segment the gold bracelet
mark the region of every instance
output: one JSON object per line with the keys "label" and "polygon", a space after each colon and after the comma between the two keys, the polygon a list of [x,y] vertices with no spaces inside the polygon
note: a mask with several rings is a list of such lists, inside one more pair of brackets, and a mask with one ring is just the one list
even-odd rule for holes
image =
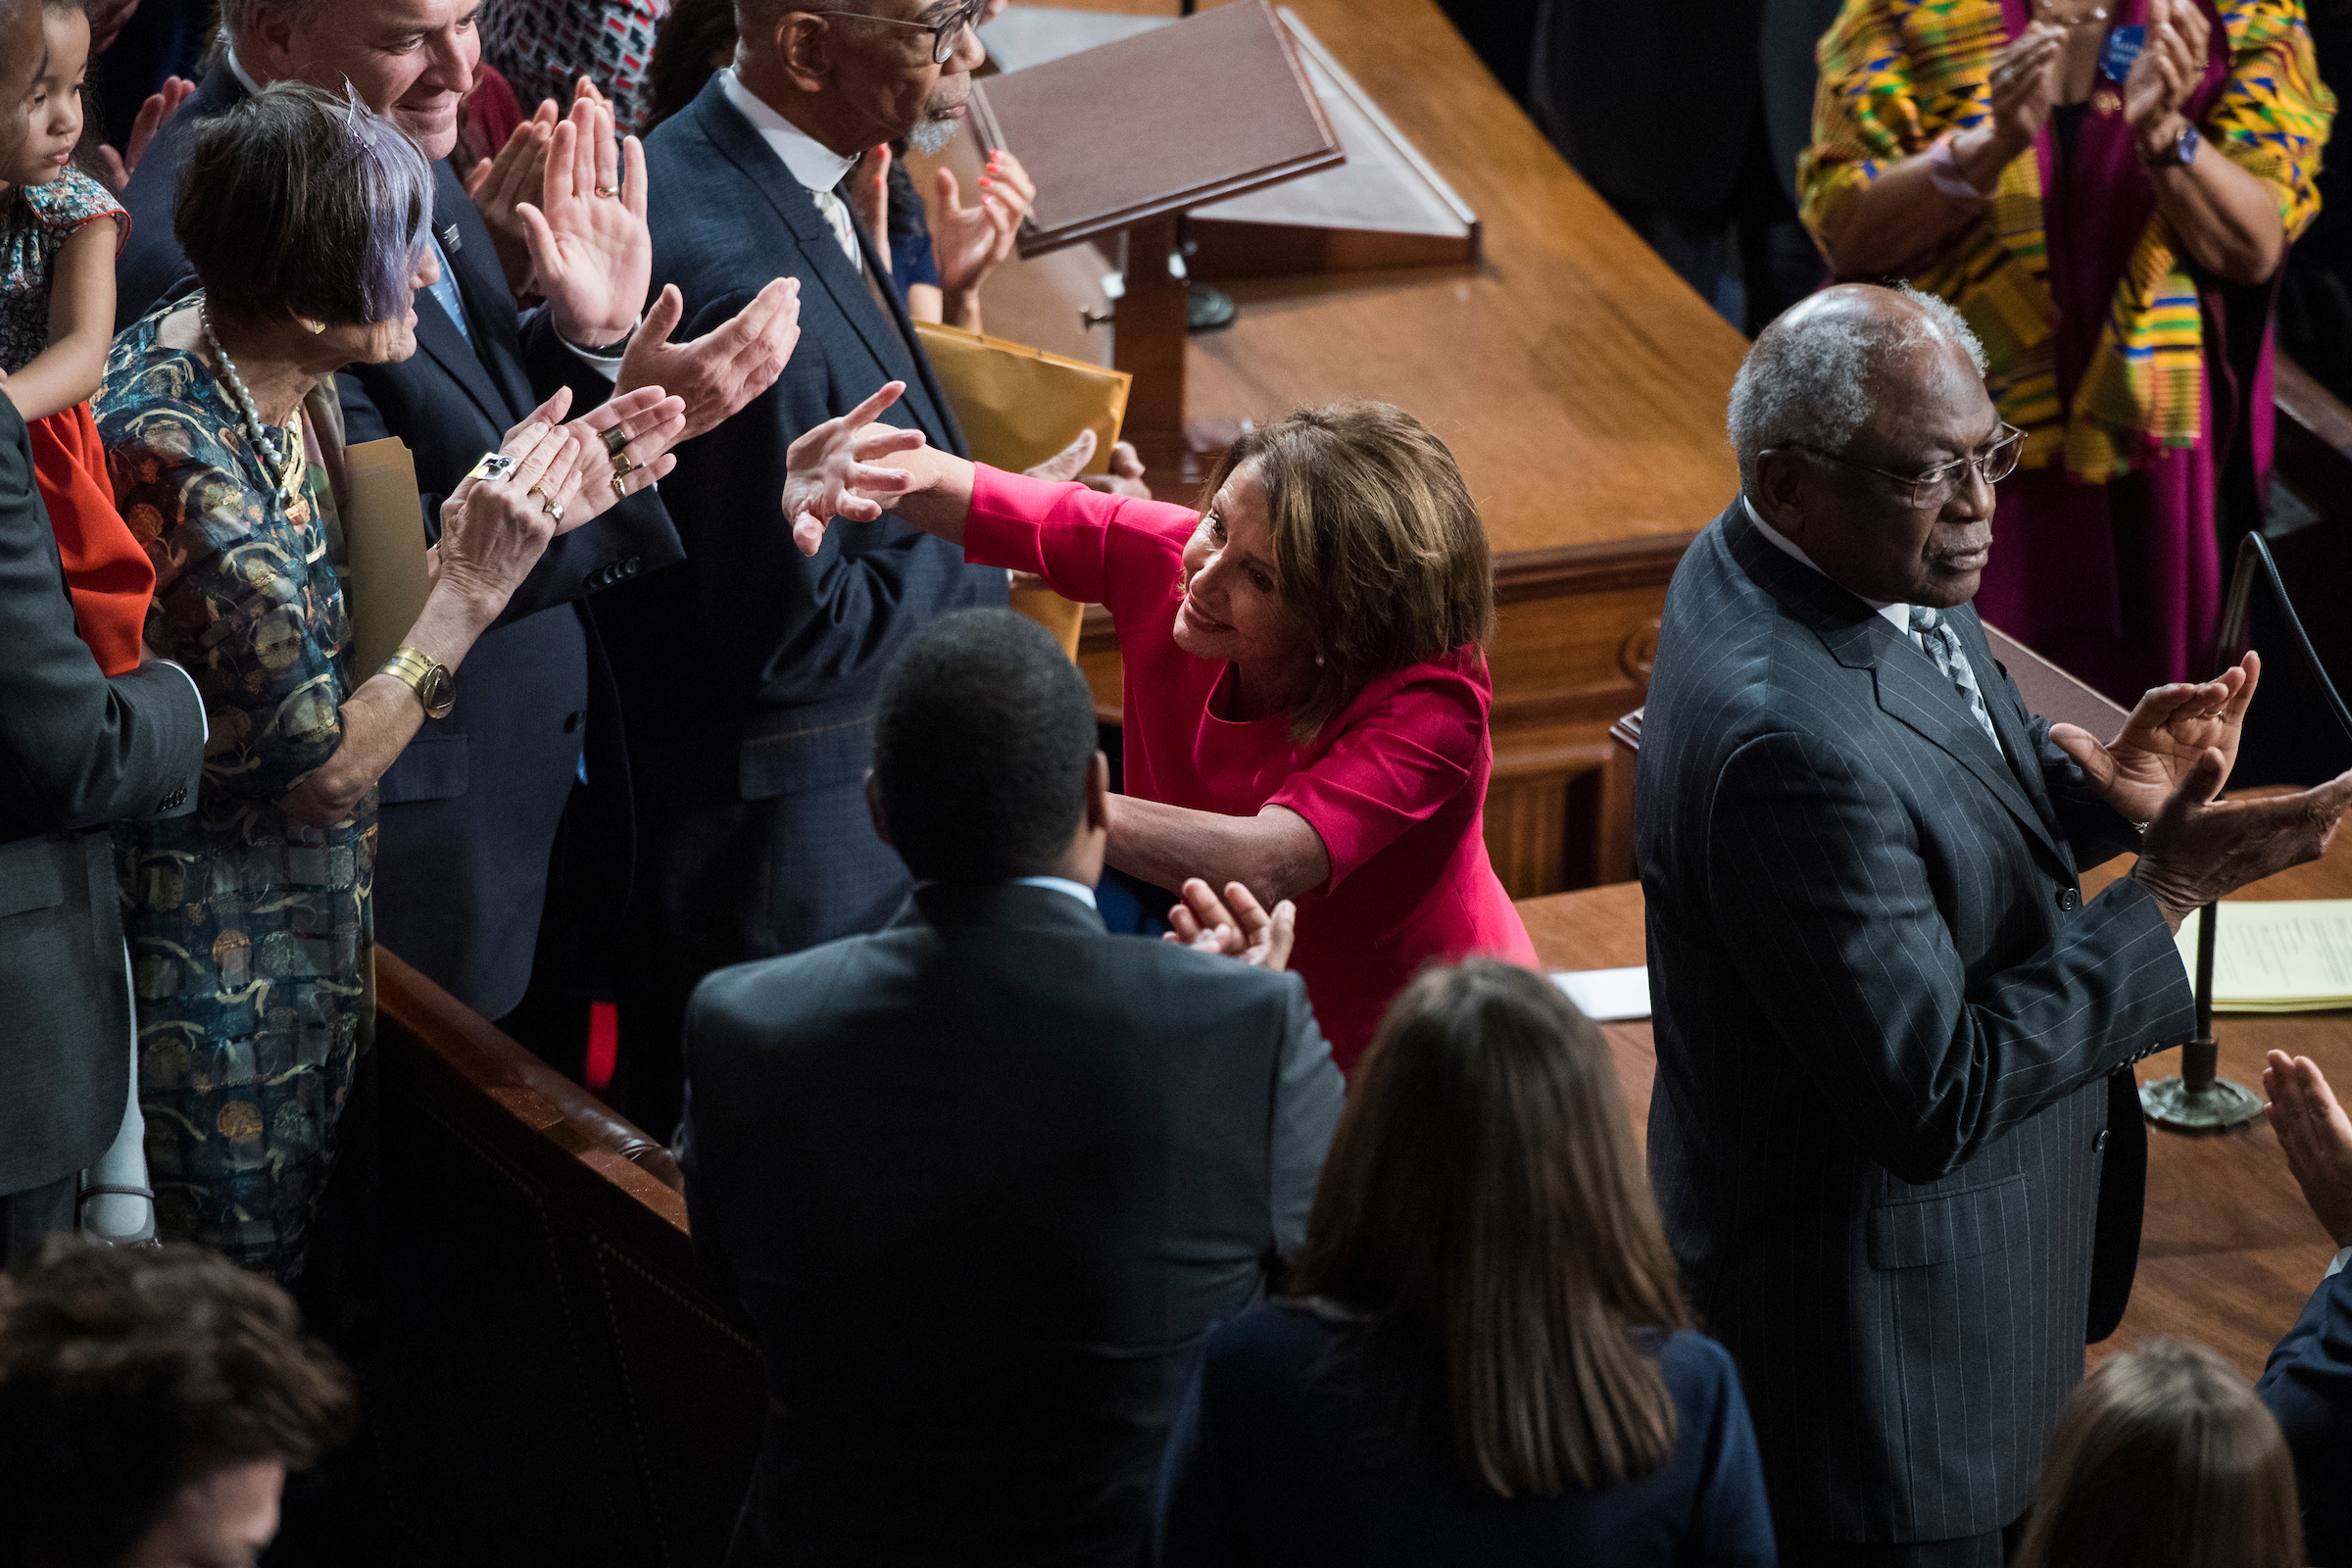
{"label": "gold bracelet", "polygon": [[410,688],[430,720],[446,717],[454,709],[454,679],[446,666],[411,645],[402,645],[379,667],[379,673],[399,681]]}

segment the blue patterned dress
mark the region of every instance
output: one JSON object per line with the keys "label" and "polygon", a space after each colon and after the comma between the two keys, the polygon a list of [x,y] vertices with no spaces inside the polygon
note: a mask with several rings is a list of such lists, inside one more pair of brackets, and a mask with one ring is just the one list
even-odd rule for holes
{"label": "blue patterned dress", "polygon": [[158,341],[165,305],[117,338],[95,407],[118,507],[157,567],[146,640],[193,673],[206,702],[211,731],[196,811],[186,816],[117,827],[118,865],[132,955],[146,1150],[163,1235],[200,1242],[288,1283],[301,1273],[357,1062],[373,1036],[371,888],[377,806],[372,787],[348,819],[321,831],[289,819],[280,805],[293,786],[331,757],[342,741],[339,708],[350,690],[340,531],[323,452],[340,452],[330,380],[304,408],[306,464],[280,480],[253,447],[235,403],[204,358]]}

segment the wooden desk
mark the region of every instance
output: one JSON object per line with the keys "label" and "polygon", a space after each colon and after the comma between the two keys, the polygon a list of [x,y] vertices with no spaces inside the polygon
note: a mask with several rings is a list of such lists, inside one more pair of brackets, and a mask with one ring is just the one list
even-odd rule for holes
{"label": "wooden desk", "polygon": [[[2159,1333],[2188,1337],[2212,1346],[2250,1378],[2258,1376],[2272,1347],[2292,1322],[2335,1250],[2301,1198],[2268,1125],[2259,1122],[2230,1134],[2195,1138],[2150,1129],[2148,1187],[2139,1265],[2130,1307],[2116,1336],[2087,1351],[2090,1363]],[[1523,902],[1518,906],[1541,958],[1550,968],[1579,970],[1643,963],[1642,896],[1639,883],[1621,883]],[[2274,1049],[2312,1057],[2340,1089],[2352,1088],[2352,1011],[2290,1015],[2223,1015],[2217,1022],[2222,1073],[2259,1092],[2264,1054]],[[2244,899],[2352,898],[2352,835],[2339,835],[2327,858],[2266,880],[2238,896]],[[1638,1134],[1644,1133],[1655,1058],[1649,1022],[1604,1024]],[[2179,1054],[2165,1052],[2140,1066],[2143,1080],[2178,1073]],[[2101,889],[2131,865],[2125,857],[2084,876],[2085,891]]]}
{"label": "wooden desk", "polygon": [[[1220,282],[1241,306],[1233,327],[1190,338],[1186,365],[1192,416],[1268,418],[1296,406],[1363,396],[1408,407],[1448,442],[1480,506],[1495,555],[1502,615],[1493,648],[1494,769],[1486,817],[1489,849],[1504,884],[1522,897],[1592,881],[1597,782],[1609,723],[1642,700],[1665,584],[1689,538],[1736,493],[1737,475],[1722,427],[1726,398],[1745,343],[1664,265],[1569,168],[1494,81],[1431,0],[1288,0],[1319,39],[1485,222],[1481,265]],[[1094,283],[1106,265],[1085,247],[1001,268],[985,295],[991,332],[1103,359],[1102,334],[1074,337],[1079,307],[1101,309]],[[1080,656],[1106,718],[1121,702],[1116,639],[1098,611]],[[1077,0],[1078,8],[1172,14],[1165,0]]]}

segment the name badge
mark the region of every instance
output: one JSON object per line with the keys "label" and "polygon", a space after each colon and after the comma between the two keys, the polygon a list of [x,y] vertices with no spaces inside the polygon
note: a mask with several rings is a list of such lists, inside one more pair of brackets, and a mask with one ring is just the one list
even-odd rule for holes
{"label": "name badge", "polygon": [[2118,84],[2126,81],[2134,63],[2144,46],[2146,30],[2145,25],[2134,25],[2111,28],[2102,49],[2099,64],[2100,74]]}

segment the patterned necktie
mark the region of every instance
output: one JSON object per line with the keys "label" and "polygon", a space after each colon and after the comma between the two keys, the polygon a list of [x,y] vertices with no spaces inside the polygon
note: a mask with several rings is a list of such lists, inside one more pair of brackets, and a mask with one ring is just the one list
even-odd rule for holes
{"label": "patterned necktie", "polygon": [[862,260],[851,212],[847,204],[833,192],[810,188],[809,194],[831,226],[853,269],[862,270]]}
{"label": "patterned necktie", "polygon": [[1998,750],[1999,739],[1985,706],[1973,667],[1950,625],[1945,624],[1936,610],[1920,606],[1909,606],[1908,612],[1911,637],[1965,699],[1973,716]]}

